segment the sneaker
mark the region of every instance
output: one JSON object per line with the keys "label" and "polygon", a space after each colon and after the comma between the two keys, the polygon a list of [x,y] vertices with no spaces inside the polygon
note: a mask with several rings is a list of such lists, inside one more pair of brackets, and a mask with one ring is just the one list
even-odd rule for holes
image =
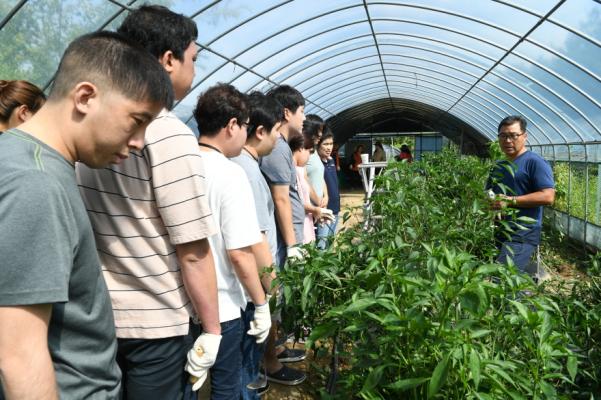
{"label": "sneaker", "polygon": [[269,383],[266,383],[266,385],[264,387],[257,389],[257,393],[259,396],[263,396],[265,393],[269,391],[270,387]]}
{"label": "sneaker", "polygon": [[303,382],[306,378],[306,374],[302,371],[290,368],[284,365],[281,369],[273,373],[267,373],[267,377],[268,381],[270,381],[281,384],[291,386],[297,385]]}
{"label": "sneaker", "polygon": [[277,355],[278,360],[282,363],[291,363],[301,361],[306,358],[306,354],[305,350],[299,349],[290,349],[285,347],[283,351]]}

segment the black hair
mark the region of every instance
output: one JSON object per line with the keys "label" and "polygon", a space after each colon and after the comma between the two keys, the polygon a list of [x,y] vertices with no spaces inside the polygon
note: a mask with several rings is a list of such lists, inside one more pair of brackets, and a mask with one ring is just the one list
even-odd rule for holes
{"label": "black hair", "polygon": [[407,153],[411,154],[409,146],[405,144],[404,143],[401,147],[401,152]]}
{"label": "black hair", "polygon": [[194,21],[186,16],[174,12],[165,7],[157,5],[144,5],[136,9],[131,11],[117,30],[121,34],[139,43],[158,59],[167,51],[172,51],[176,59],[183,60],[185,50],[189,47],[190,43],[196,40],[198,36],[198,30]]}
{"label": "black hair", "polygon": [[317,145],[321,145],[326,139],[333,139],[334,137],[333,133],[330,131],[328,131],[323,133],[319,141],[319,144]]}
{"label": "black hair", "polygon": [[289,110],[290,112],[295,113],[300,106],[304,106],[305,104],[304,98],[300,92],[294,88],[288,85],[281,85],[270,89],[267,93],[267,96],[273,98],[279,102],[284,108]]}
{"label": "black hair", "polygon": [[258,91],[254,91],[248,95],[248,103],[250,110],[249,125],[247,133],[249,138],[256,134],[256,130],[259,126],[263,126],[266,131],[270,132],[276,124],[282,120],[283,116],[283,107],[274,99]]}
{"label": "black hair", "polygon": [[172,108],[174,96],[171,80],[162,65],[144,49],[134,42],[117,33],[105,31],[100,31],[84,35],[71,42],[65,51],[59,65],[49,96],[49,101],[65,98],[79,82],[90,82],[100,88],[106,88],[114,90],[135,101],[146,101],[159,104],[166,108]]}
{"label": "black hair", "polygon": [[305,148],[305,140],[303,136],[304,135],[300,135],[296,134],[291,136],[288,140],[288,144],[292,152],[293,153],[302,149]]}
{"label": "black hair", "polygon": [[242,93],[233,86],[229,84],[220,83],[211,87],[199,96],[197,104],[193,114],[198,126],[200,136],[212,137],[217,135],[222,128],[226,127],[229,122],[232,118],[237,118],[237,124],[240,126],[249,119],[249,108],[246,95]]}
{"label": "black hair", "polygon": [[522,132],[526,132],[527,122],[524,118],[524,117],[517,115],[511,115],[513,116],[508,116],[506,117],[499,123],[498,128],[498,132],[500,132],[502,127],[511,125],[519,121],[521,133]]}
{"label": "black hair", "polygon": [[322,118],[314,114],[309,114],[303,122],[303,127],[302,132],[306,140],[313,140],[318,137],[323,133],[324,123]]}

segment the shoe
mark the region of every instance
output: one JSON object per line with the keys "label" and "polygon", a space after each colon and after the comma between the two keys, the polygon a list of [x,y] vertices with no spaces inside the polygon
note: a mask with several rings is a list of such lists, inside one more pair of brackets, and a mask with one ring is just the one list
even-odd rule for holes
{"label": "shoe", "polygon": [[283,351],[277,355],[278,360],[282,363],[291,363],[301,361],[306,358],[306,354],[305,350],[299,349],[290,349],[285,347]]}
{"label": "shoe", "polygon": [[267,373],[267,377],[268,381],[270,381],[281,384],[291,386],[297,385],[301,383],[306,379],[306,375],[304,372],[294,369],[288,367],[284,365],[281,369],[273,373]]}
{"label": "shoe", "polygon": [[257,389],[257,393],[259,396],[263,396],[265,393],[269,391],[270,387],[269,383],[265,383],[267,384],[263,387],[259,389]]}

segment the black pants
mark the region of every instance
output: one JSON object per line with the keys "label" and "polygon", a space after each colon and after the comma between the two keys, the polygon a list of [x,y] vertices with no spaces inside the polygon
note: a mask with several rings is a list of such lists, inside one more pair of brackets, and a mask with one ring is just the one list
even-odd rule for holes
{"label": "black pants", "polygon": [[186,353],[189,347],[185,335],[167,338],[157,339],[118,339],[118,349],[117,360],[123,375],[122,385],[123,391],[123,400],[152,400],[156,399],[179,400],[183,398],[183,393],[187,376],[184,370],[186,359]]}

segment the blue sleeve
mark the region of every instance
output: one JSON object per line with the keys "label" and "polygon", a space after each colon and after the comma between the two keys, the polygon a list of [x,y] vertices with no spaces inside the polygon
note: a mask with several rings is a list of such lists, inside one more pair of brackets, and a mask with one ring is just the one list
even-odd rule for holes
{"label": "blue sleeve", "polygon": [[2,259],[0,266],[0,305],[22,305],[45,304],[68,301],[69,292],[68,284],[73,264],[73,247],[70,233],[75,230],[74,222],[67,195],[59,184],[40,172],[28,172],[5,183],[0,191],[0,213],[2,229],[0,229],[0,252]]}
{"label": "blue sleeve", "polygon": [[533,181],[533,186],[534,190],[540,190],[548,188],[553,188],[555,187],[552,169],[551,168],[548,162],[541,158],[537,158],[535,163],[533,163],[533,169],[532,173]]}

